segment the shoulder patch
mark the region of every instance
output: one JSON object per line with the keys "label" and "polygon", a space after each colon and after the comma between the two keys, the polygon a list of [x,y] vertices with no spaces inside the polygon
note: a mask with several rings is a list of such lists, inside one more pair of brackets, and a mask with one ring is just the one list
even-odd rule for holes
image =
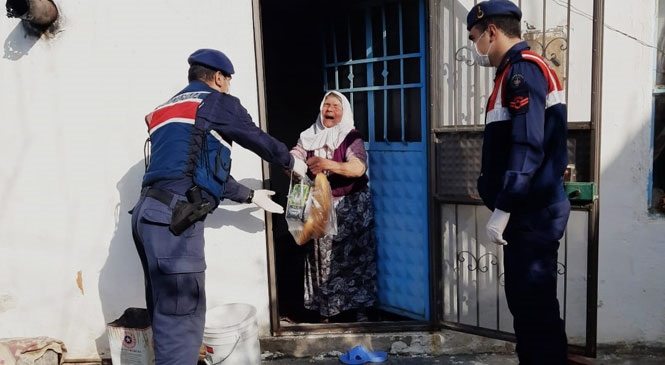
{"label": "shoulder patch", "polygon": [[513,114],[522,114],[528,112],[529,98],[529,88],[524,76],[522,74],[516,73],[508,80],[504,105],[507,105],[509,110]]}
{"label": "shoulder patch", "polygon": [[511,79],[510,82],[510,86],[513,88],[518,88],[523,84],[524,80],[524,76],[520,74],[514,74]]}

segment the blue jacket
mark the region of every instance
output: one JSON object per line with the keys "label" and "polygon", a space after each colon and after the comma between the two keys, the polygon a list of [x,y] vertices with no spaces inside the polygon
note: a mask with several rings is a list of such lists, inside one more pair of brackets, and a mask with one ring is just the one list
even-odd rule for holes
{"label": "blue jacket", "polygon": [[236,97],[216,91],[200,81],[193,81],[184,89],[150,113],[145,118],[151,142],[150,161],[141,185],[158,187],[180,195],[195,184],[204,189],[205,197],[217,204],[225,198],[241,202],[248,196],[249,190],[230,177],[232,143],[235,142],[259,155],[262,159],[289,169],[293,166],[293,158],[284,144],[264,132],[254,124],[248,113]]}
{"label": "blue jacket", "polygon": [[480,196],[487,207],[493,210],[497,208],[509,212],[541,208],[567,198],[563,186],[563,175],[568,163],[567,136],[567,110],[565,104],[565,94],[555,73],[541,56],[529,51],[526,42],[521,42],[510,48],[496,72],[494,89],[488,101],[482,153],[481,173],[477,185]]}

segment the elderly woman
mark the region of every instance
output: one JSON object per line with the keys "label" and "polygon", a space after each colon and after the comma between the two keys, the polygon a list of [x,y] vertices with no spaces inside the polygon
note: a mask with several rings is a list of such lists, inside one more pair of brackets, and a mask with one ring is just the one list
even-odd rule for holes
{"label": "elderly woman", "polygon": [[293,157],[306,161],[311,179],[318,173],[326,174],[330,183],[337,220],[337,234],[314,240],[307,248],[305,263],[304,304],[306,308],[318,312],[322,322],[328,322],[330,318],[344,312],[354,314],[357,321],[368,321],[367,309],[375,304],[377,288],[376,281],[376,247],[373,234],[374,220],[367,174],[367,153],[364,147],[362,135],[355,129],[352,110],[346,97],[338,91],[328,91],[321,102],[319,117],[310,127],[301,133],[297,144],[291,151]]}

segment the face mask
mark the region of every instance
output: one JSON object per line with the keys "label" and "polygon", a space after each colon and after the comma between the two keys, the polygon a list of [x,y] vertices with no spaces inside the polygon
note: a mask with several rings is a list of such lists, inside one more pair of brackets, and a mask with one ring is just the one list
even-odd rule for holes
{"label": "face mask", "polygon": [[490,43],[490,45],[487,51],[487,54],[480,54],[478,50],[477,45],[478,41],[485,35],[486,31],[481,34],[481,35],[475,43],[474,41],[474,46],[472,54],[473,56],[474,61],[480,66],[485,67],[490,67],[492,66],[489,58],[489,53],[493,44],[494,43]]}

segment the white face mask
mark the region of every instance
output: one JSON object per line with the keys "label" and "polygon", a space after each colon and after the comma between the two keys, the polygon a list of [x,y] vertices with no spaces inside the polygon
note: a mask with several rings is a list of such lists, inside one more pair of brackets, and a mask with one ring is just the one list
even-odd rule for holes
{"label": "white face mask", "polygon": [[473,52],[472,53],[474,61],[480,66],[485,67],[490,67],[492,66],[489,58],[489,53],[493,44],[494,43],[490,43],[490,45],[487,51],[487,54],[480,54],[478,50],[477,45],[478,41],[485,35],[487,31],[484,31],[478,39],[474,44]]}

